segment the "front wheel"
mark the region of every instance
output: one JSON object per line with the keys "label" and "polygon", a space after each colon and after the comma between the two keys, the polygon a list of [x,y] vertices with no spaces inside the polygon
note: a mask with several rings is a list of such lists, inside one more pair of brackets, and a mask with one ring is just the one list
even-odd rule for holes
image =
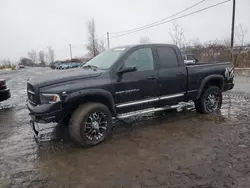
{"label": "front wheel", "polygon": [[112,116],[110,111],[108,107],[102,104],[98,103],[87,103],[78,107],[74,112],[71,117],[71,119],[69,125],[69,133],[71,138],[75,143],[84,147],[90,147],[98,144],[105,140],[110,134],[112,129]]}
{"label": "front wheel", "polygon": [[195,101],[194,100],[195,104],[196,111],[203,114],[207,114],[217,112],[219,111],[222,105],[222,93],[220,89],[216,86],[210,86],[204,91],[199,99]]}

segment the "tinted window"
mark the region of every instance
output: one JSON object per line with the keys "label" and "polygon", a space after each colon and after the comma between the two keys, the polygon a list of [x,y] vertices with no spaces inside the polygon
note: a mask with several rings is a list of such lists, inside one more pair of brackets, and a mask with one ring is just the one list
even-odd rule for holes
{"label": "tinted window", "polygon": [[187,55],[187,60],[195,60],[194,56],[192,55]]}
{"label": "tinted window", "polygon": [[124,65],[126,67],[136,67],[137,69],[137,71],[141,71],[152,70],[154,69],[154,65],[152,52],[151,48],[142,48],[135,51],[126,58]]}
{"label": "tinted window", "polygon": [[158,47],[157,49],[159,60],[159,68],[173,68],[178,67],[178,60],[175,52],[173,48],[169,47]]}

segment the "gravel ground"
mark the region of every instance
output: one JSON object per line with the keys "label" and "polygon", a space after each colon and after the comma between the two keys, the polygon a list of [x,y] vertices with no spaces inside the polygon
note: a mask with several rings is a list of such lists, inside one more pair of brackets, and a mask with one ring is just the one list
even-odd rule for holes
{"label": "gravel ground", "polygon": [[6,79],[12,94],[12,98],[2,103],[0,113],[0,187],[80,187],[135,188],[147,187],[158,188],[174,187],[213,188],[229,187],[250,188],[250,125],[249,120],[250,110],[250,77],[237,77],[235,81],[236,85],[232,91],[224,93],[224,101],[221,113],[213,115],[198,115],[193,108],[183,109],[177,113],[172,112],[160,117],[150,114],[121,121],[116,121],[113,136],[104,143],[92,148],[84,149],[75,146],[69,139],[66,126],[49,128],[53,125],[48,125],[47,129],[43,131],[41,138],[38,142],[33,138],[33,134],[29,126],[28,112],[25,106],[26,98],[26,80],[30,77],[47,72],[55,71],[45,68],[29,68],[23,70],[0,72],[0,77]]}

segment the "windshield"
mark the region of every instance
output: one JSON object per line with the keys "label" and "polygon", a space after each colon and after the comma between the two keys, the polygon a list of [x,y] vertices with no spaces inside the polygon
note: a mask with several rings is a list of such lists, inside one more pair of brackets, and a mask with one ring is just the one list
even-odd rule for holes
{"label": "windshield", "polygon": [[112,64],[120,57],[123,52],[123,50],[117,49],[113,49],[111,50],[107,50],[98,55],[89,61],[84,65],[84,67],[91,66],[101,69],[109,69]]}
{"label": "windshield", "polygon": [[187,55],[187,60],[195,60],[194,56],[192,55]]}

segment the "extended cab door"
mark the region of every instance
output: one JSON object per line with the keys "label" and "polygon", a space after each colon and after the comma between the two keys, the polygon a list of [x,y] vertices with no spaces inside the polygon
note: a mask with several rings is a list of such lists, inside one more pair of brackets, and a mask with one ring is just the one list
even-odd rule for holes
{"label": "extended cab door", "polygon": [[158,100],[157,95],[157,85],[156,81],[157,77],[157,70],[156,65],[154,61],[152,50],[150,47],[142,47],[133,50],[126,55],[123,61],[123,65],[119,68],[132,67],[136,67],[137,70],[133,72],[129,72],[121,74],[122,75],[117,75],[117,79],[115,85],[114,84],[115,100],[116,106],[118,110],[122,109],[122,112],[125,108],[129,112],[133,107],[133,110],[137,110],[141,108],[145,108],[145,104],[150,106],[153,105],[154,101]]}
{"label": "extended cab door", "polygon": [[183,60],[180,54],[178,55],[179,51],[176,51],[176,49],[170,46],[160,46],[155,48],[158,58],[157,65],[158,63],[158,80],[157,78],[158,91],[159,97],[162,99],[172,99],[180,97],[184,95],[186,91],[187,87],[187,72],[186,68],[184,64]]}

